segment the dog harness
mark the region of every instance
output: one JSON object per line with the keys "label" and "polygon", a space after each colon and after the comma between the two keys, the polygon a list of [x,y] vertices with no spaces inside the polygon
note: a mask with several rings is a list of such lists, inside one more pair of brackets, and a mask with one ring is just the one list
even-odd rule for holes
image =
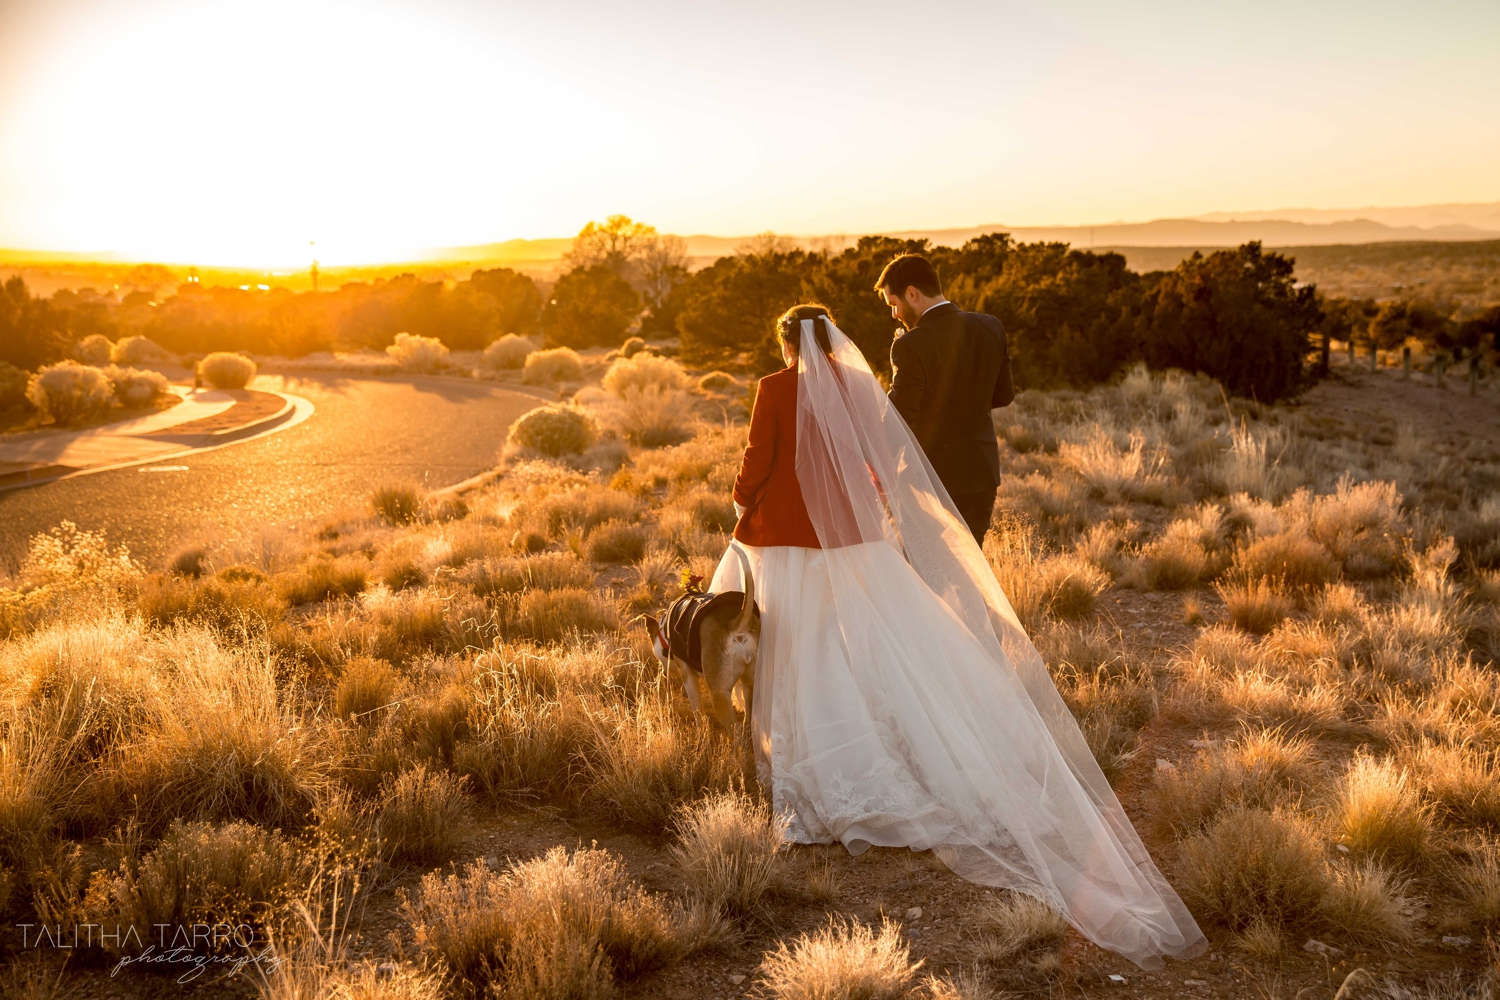
{"label": "dog harness", "polygon": [[[696,673],[702,673],[701,654],[701,627],[708,614],[726,606],[742,609],[744,598],[743,591],[728,591],[716,594],[695,590],[690,590],[671,603],[662,617],[653,643],[659,656],[666,660],[675,655]],[[760,613],[758,605],[752,605],[752,611],[757,617]]]}

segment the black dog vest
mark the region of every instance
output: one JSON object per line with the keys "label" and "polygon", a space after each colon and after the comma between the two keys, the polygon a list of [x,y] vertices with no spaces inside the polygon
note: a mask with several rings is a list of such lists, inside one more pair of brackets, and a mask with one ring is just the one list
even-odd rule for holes
{"label": "black dog vest", "polygon": [[[742,591],[731,591],[715,594],[698,591],[688,591],[669,605],[660,622],[658,634],[655,638],[659,654],[680,658],[694,673],[702,673],[701,656],[701,627],[708,613],[730,605],[738,611],[743,607],[744,595]],[[753,605],[753,614],[760,615],[758,605]]]}

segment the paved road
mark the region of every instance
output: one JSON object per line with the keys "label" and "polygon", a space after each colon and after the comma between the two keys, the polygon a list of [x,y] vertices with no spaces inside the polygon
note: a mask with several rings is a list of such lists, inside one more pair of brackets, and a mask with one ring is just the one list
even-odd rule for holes
{"label": "paved road", "polygon": [[172,461],[188,471],[143,472],[136,468],[83,476],[37,487],[0,492],[0,560],[13,567],[30,536],[69,519],[87,529],[105,529],[111,539],[122,541],[149,566],[155,566],[183,544],[255,536],[262,527],[307,521],[363,504],[375,486],[405,481],[433,488],[456,483],[492,467],[510,424],[522,413],[545,402],[535,396],[482,383],[419,377],[367,379],[325,374],[261,377],[251,386],[289,392],[309,399],[317,407],[313,417],[294,428],[241,444]]}

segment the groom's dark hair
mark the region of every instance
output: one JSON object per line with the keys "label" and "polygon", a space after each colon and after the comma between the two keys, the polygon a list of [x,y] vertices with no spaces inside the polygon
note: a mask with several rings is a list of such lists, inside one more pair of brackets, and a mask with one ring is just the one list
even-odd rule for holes
{"label": "groom's dark hair", "polygon": [[896,257],[883,269],[875,285],[876,292],[884,290],[895,296],[902,296],[908,287],[916,287],[924,296],[935,297],[941,295],[941,287],[936,271],[926,258],[918,254],[903,254]]}

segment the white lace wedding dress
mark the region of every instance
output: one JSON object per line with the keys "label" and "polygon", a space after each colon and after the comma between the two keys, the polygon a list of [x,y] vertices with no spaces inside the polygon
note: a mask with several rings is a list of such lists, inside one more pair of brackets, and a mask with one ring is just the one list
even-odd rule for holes
{"label": "white lace wedding dress", "polygon": [[[763,618],[752,721],[758,768],[796,843],[842,843],[857,854],[872,845],[934,851],[957,874],[974,882],[1028,893],[1056,907],[1085,937],[1149,969],[1164,956],[1192,957],[1207,946],[1193,918],[1151,861],[968,530],[858,351],[831,323],[832,359],[814,350],[800,362],[797,474],[822,548],[741,546],[748,553]],[[740,561],[727,552],[710,589],[740,589]],[[800,343],[816,343],[808,320]]]}

